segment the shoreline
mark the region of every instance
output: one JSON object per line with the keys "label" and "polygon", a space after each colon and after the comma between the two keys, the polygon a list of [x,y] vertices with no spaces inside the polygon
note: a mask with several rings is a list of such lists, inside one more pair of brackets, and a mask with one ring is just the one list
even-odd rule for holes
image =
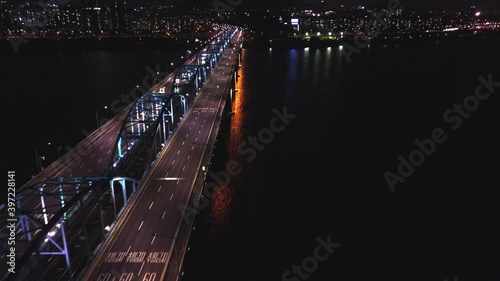
{"label": "shoreline", "polygon": [[[403,34],[388,35],[382,34],[369,40],[369,46],[399,45],[397,44],[425,44],[438,42],[461,41],[475,40],[500,42],[500,31],[482,31],[474,33],[464,33],[460,32],[452,33],[425,33]],[[311,47],[313,48],[334,47],[349,44],[356,48],[360,43],[364,43],[361,37],[356,45],[356,38],[353,36],[341,39],[321,39],[313,37],[309,40],[305,40],[301,38],[288,37],[286,38],[275,38],[271,39],[262,37],[250,39],[244,43],[244,48],[268,48],[287,49]]]}
{"label": "shoreline", "polygon": [[[20,51],[32,51],[36,52],[41,51],[87,51],[130,50],[139,50],[143,49],[158,50],[182,50],[197,47],[192,43],[186,42],[194,37],[188,38],[156,38],[152,37],[130,38],[69,38],[63,38],[51,39],[45,38],[0,38],[0,51],[12,51],[15,43]],[[207,38],[199,38],[204,41]]]}
{"label": "shoreline", "polygon": [[[197,49],[193,42],[187,43],[189,37],[177,38],[153,37],[132,38],[59,38],[55,39],[39,38],[17,38],[18,41],[17,46],[19,51],[41,52],[52,51],[114,51],[147,50],[155,51],[162,50],[174,50]],[[481,41],[500,42],[500,31],[485,30],[476,32],[421,33],[407,34],[397,34],[391,35],[381,34],[372,38],[369,42],[370,46],[383,46],[415,44],[426,44],[439,42],[462,41],[470,41],[479,40]],[[268,48],[287,49],[311,47],[313,48],[334,47],[349,44],[356,47],[355,37],[346,37],[342,39],[322,39],[311,37],[308,41],[301,38],[289,37],[275,38],[262,36],[245,40],[243,48]],[[0,51],[9,52],[14,52],[14,47],[10,40],[6,38],[0,38]],[[363,42],[361,37],[359,42]],[[203,40],[207,38],[199,38]]]}

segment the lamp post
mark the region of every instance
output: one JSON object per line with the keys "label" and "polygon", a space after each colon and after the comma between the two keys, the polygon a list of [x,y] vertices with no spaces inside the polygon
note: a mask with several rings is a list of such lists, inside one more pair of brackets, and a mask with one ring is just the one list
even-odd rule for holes
{"label": "lamp post", "polygon": [[[96,121],[96,127],[98,130],[99,126],[99,123],[98,110],[95,111]],[[105,106],[104,105],[104,109],[106,109],[109,107]]]}
{"label": "lamp post", "polygon": [[40,173],[42,172],[44,168],[43,169],[42,162],[40,161],[45,160],[45,156],[39,156],[38,154],[38,150],[39,149],[35,148],[35,157],[37,168],[37,172]]}

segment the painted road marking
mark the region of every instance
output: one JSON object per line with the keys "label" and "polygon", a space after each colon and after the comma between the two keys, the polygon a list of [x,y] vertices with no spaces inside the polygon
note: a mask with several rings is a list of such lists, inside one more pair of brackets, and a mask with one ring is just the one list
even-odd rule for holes
{"label": "painted road marking", "polygon": [[138,273],[139,276],[140,274],[145,263],[146,262],[143,262]]}
{"label": "painted road marking", "polygon": [[144,260],[146,253],[147,252],[130,252],[128,256],[127,257],[126,261],[132,263],[142,263]]}
{"label": "painted road marking", "polygon": [[146,260],[149,263],[164,263],[167,261],[168,253],[169,252],[150,252]]}

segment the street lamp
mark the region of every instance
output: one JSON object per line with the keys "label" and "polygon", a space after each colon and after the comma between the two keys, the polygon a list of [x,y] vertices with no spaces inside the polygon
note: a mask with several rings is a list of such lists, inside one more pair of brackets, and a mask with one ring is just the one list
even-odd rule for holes
{"label": "street lamp", "polygon": [[[99,123],[98,110],[95,111],[96,121],[96,128],[99,128]],[[104,106],[104,109],[108,109],[108,106]],[[139,85],[136,86],[139,87]]]}
{"label": "street lamp", "polygon": [[42,162],[40,161],[45,160],[45,156],[40,156],[38,155],[38,151],[36,147],[35,149],[35,157],[37,168],[37,172],[40,173],[44,170],[43,165],[42,167]]}

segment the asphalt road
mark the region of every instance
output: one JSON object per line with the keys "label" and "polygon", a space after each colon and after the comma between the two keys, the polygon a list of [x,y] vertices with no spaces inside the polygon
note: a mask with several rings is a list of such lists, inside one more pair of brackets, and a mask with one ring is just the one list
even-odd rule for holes
{"label": "asphalt road", "polygon": [[[231,81],[233,67],[237,60],[237,55],[233,55],[232,51],[237,51],[239,47],[226,50],[219,63],[195,101],[194,105],[186,115],[174,134],[155,165],[144,181],[135,201],[130,206],[129,213],[125,213],[121,221],[111,233],[110,237],[89,270],[84,280],[106,281],[119,280],[113,278],[119,273],[121,280],[140,280],[155,281],[162,280],[165,273],[174,239],[182,218],[182,214],[178,206],[186,204],[200,170],[203,157],[207,148],[206,144],[215,130],[217,116],[223,110],[227,92],[222,89]],[[235,34],[235,40],[240,40],[239,32]]]}
{"label": "asphalt road", "polygon": [[[98,177],[103,175],[107,171],[115,144],[124,119],[133,103],[131,103],[108,121],[96,130],[91,133],[71,150],[66,153],[47,167],[40,173],[16,190],[18,194],[24,189],[40,182],[61,177]],[[175,78],[176,69],[166,77],[149,89],[150,92],[159,92],[159,89],[164,87],[166,92],[170,92]],[[21,209],[29,211],[40,209],[42,204],[40,198],[32,196],[27,198],[22,201]],[[0,216],[0,234],[8,234],[6,217]],[[60,204],[56,197],[49,196],[45,196],[45,206],[53,206]],[[58,193],[58,186],[50,186],[44,191],[48,193]],[[188,65],[196,63],[196,54],[195,54],[184,63]],[[6,259],[5,255],[0,255],[0,262],[5,263]],[[36,214],[35,217],[43,221],[42,214]],[[17,251],[23,251],[23,247],[19,244]],[[16,233],[20,235],[21,229],[19,228]],[[52,215],[48,215],[49,220]]]}

